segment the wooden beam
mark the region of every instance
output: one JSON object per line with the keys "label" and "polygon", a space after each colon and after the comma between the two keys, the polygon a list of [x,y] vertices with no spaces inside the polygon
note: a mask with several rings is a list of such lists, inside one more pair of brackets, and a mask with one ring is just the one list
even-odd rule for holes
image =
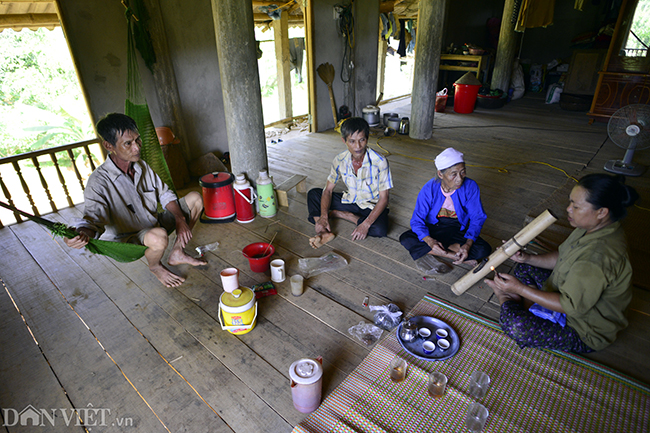
{"label": "wooden beam", "polygon": [[292,107],[291,76],[291,70],[288,31],[288,21],[286,12],[281,14],[281,19],[272,21],[274,33],[274,38],[276,62],[278,91],[278,95],[280,116],[284,118],[293,116]]}
{"label": "wooden beam", "polygon": [[0,28],[12,28],[18,26],[30,27],[31,26],[53,26],[51,25],[60,26],[60,21],[57,14],[9,14],[0,16]]}
{"label": "wooden beam", "polygon": [[[270,17],[266,14],[258,13],[254,13],[253,16],[255,22],[260,22],[273,21],[271,17]],[[302,16],[292,15],[288,15],[288,22],[291,24],[299,24],[303,22],[303,18]]]}

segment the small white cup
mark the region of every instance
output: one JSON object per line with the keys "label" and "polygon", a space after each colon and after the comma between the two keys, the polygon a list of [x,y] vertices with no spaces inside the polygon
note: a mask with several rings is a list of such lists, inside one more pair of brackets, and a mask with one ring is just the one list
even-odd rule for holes
{"label": "small white cup", "polygon": [[298,296],[302,295],[303,291],[303,277],[300,275],[295,275],[290,278],[292,295],[297,296]]}
{"label": "small white cup", "polygon": [[440,339],[436,342],[438,343],[438,347],[440,347],[440,349],[444,351],[450,347],[450,342],[446,339]]}
{"label": "small white cup", "polygon": [[418,330],[418,332],[421,337],[426,339],[427,338],[431,335],[431,331],[427,328],[423,327]]}
{"label": "small white cup", "polygon": [[448,332],[444,329],[440,328],[436,330],[436,335],[438,339],[442,339],[447,338],[448,334]]}
{"label": "small white cup", "polygon": [[432,354],[435,349],[435,343],[434,343],[431,341],[425,341],[422,346],[424,354]]}
{"label": "small white cup", "polygon": [[276,283],[279,283],[284,281],[286,277],[285,272],[285,264],[284,260],[280,259],[276,259],[270,262],[271,268],[271,280]]}
{"label": "small white cup", "polygon": [[220,272],[220,274],[224,291],[230,293],[234,290],[239,288],[239,280],[238,282],[239,270],[236,268],[226,268]]}

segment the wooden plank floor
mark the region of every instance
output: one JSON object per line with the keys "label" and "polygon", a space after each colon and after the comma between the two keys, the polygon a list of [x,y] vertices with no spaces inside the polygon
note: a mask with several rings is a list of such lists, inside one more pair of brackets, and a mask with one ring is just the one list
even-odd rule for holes
{"label": "wooden plank floor", "polygon": [[[292,407],[287,367],[298,358],[324,356],[324,395],[332,391],[364,358],[371,349],[349,335],[348,328],[373,317],[361,304],[366,295],[372,304],[395,303],[407,313],[427,292],[490,318],[498,317],[498,307],[485,284],[478,284],[458,298],[448,288],[468,270],[463,266],[434,280],[423,281],[408,254],[398,243],[399,235],[407,229],[419,188],[433,175],[433,157],[450,145],[465,153],[470,177],[479,182],[488,219],[482,234],[494,247],[520,230],[527,214],[565,184],[567,176],[543,164],[510,165],[506,174],[493,168],[535,160],[553,165],[576,177],[599,169],[607,159],[622,158],[622,150],[606,140],[604,124],[588,125],[584,114],[562,111],[556,106],[545,106],[540,98],[524,98],[496,111],[478,110],[470,115],[436,114],[434,138],[420,142],[404,136],[370,138],[371,148],[388,152],[395,186],[390,195],[391,227],[387,238],[351,242],[352,224],[335,220],[336,240],[316,251],[307,242],[314,229],[307,221],[306,194],[289,191],[289,208],[281,208],[275,219],[258,218],[250,224],[198,225],[189,249],[219,240],[221,248],[207,255],[209,265],[199,268],[180,266],[174,269],[188,279],[180,289],[163,288],[148,270],[144,259],[123,265],[105,257],[69,249],[45,229],[31,222],[0,228],[0,407],[20,412],[29,406],[57,413],[54,426],[46,431],[83,431],[82,423],[91,431],[128,431],[132,425],[139,432],[288,432],[305,417]],[[350,262],[343,270],[310,278],[303,296],[292,297],[288,281],[277,285],[278,295],[260,299],[258,323],[253,332],[235,337],[219,328],[220,269],[231,266],[239,267],[243,286],[268,281],[268,275],[252,273],[240,250],[249,243],[275,237],[276,257],[286,260],[288,276],[298,272],[298,259],[336,251]],[[277,185],[294,174],[306,174],[309,188],[324,185],[333,156],[345,148],[335,132],[289,138],[268,147],[270,172]],[[613,346],[591,357],[650,384],[647,329],[650,316],[650,293],[639,287],[630,310],[630,326]],[[630,238],[643,232],[639,226],[648,226],[648,211],[634,209],[630,216],[641,223],[626,226]],[[647,175],[627,181],[641,192],[641,205],[647,208],[650,186]],[[46,217],[72,225],[83,209],[77,206]],[[14,419],[4,419],[2,431],[15,432],[30,431]],[[407,100],[383,108],[407,116],[411,111]],[[89,404],[106,418],[83,418]],[[650,156],[639,152],[637,162],[650,163]]]}

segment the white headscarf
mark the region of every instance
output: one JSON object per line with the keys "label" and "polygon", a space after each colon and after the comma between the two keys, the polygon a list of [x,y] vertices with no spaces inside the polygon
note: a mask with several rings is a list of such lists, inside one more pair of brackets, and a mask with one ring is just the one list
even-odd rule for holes
{"label": "white headscarf", "polygon": [[450,147],[446,149],[438,155],[435,159],[435,165],[438,170],[443,170],[453,166],[464,161],[462,153]]}

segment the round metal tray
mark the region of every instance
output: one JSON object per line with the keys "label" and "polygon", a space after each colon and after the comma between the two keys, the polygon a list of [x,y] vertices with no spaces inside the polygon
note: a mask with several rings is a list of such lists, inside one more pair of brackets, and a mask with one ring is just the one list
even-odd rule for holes
{"label": "round metal tray", "polygon": [[[455,330],[445,322],[436,318],[427,316],[415,316],[409,319],[417,324],[418,329],[425,327],[431,330],[431,336],[424,338],[418,335],[415,339],[409,342],[403,340],[400,335],[402,324],[397,327],[397,340],[404,349],[413,356],[420,359],[428,361],[438,361],[450,358],[456,354],[460,347],[460,340]],[[447,339],[450,343],[450,347],[443,351],[437,344],[437,339],[435,331],[440,328],[445,329],[448,333]],[[436,343],[436,349],[430,354],[425,354],[421,346],[426,340],[430,340]]]}

